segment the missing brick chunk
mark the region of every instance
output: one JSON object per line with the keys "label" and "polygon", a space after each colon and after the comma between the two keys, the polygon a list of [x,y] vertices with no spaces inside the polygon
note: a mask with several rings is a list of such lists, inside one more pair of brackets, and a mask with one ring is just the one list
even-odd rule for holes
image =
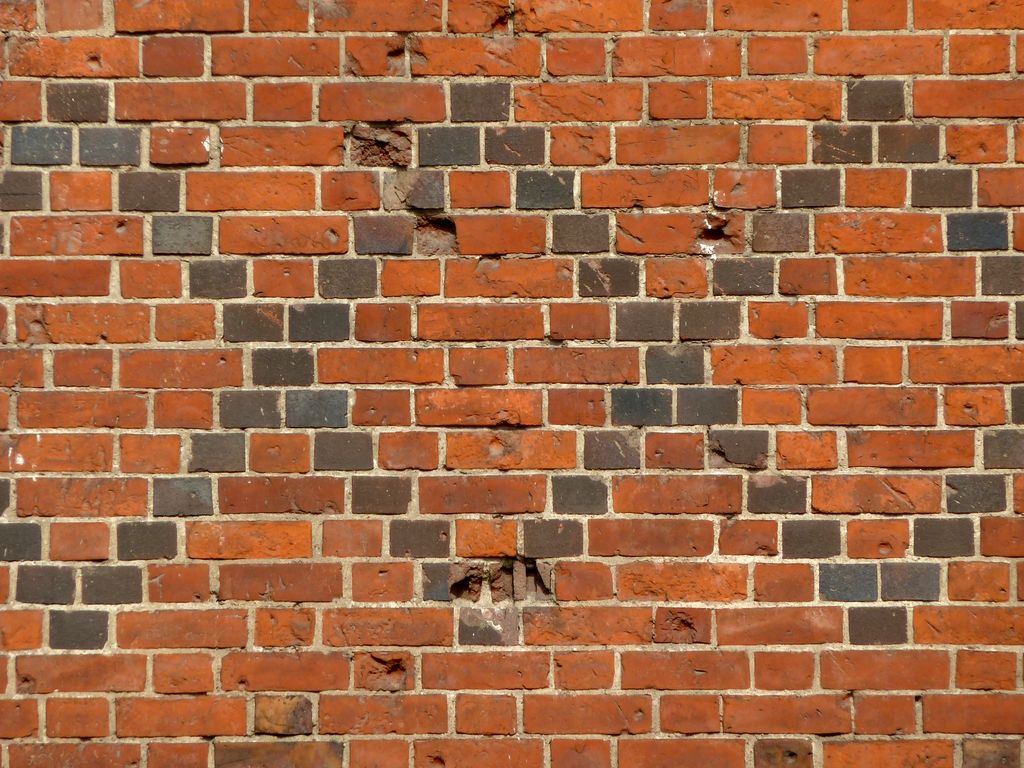
{"label": "missing brick chunk", "polygon": [[445,217],[427,217],[417,220],[415,236],[416,240],[415,246],[417,254],[426,256],[455,254],[457,250],[456,231],[454,222],[450,219]]}
{"label": "missing brick chunk", "polygon": [[553,565],[530,558],[504,558],[499,560],[479,563],[457,563],[449,566],[448,589],[450,599],[474,602],[492,603],[553,600],[553,586],[552,581]]}
{"label": "missing brick chunk", "polygon": [[351,154],[354,164],[366,167],[408,167],[412,162],[412,133],[409,128],[377,126],[364,123],[354,125],[351,134]]}

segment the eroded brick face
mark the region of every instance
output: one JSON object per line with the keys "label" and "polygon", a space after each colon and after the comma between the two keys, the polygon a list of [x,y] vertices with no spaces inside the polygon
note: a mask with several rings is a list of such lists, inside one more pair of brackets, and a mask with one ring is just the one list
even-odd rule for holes
{"label": "eroded brick face", "polygon": [[1020,767],[1024,715],[1020,651],[1024,638],[1024,333],[1024,2],[1009,0],[0,0],[0,767],[5,768],[669,768]]}

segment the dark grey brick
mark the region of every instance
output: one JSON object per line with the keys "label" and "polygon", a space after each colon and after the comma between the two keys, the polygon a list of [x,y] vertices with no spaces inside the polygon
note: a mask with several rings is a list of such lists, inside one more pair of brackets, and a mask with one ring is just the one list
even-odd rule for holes
{"label": "dark grey brick", "polygon": [[584,466],[588,469],[639,469],[641,465],[641,451],[639,435],[634,431],[627,432],[619,431],[586,431],[584,435]]}
{"label": "dark grey brick", "polygon": [[574,207],[574,193],[575,173],[571,171],[539,171],[532,170],[516,172],[516,204],[518,208],[526,210],[568,208]]}
{"label": "dark grey brick", "polygon": [[314,435],[314,470],[369,470],[373,468],[373,448],[372,437],[369,433],[319,432]]}
{"label": "dark grey brick", "polygon": [[107,640],[109,619],[107,612],[97,611],[51,611],[49,615],[49,635],[51,648],[65,650],[94,650],[103,648]]}
{"label": "dark grey brick", "polygon": [[399,515],[408,512],[412,498],[412,479],[407,477],[378,477],[356,476],[352,478],[352,514],[368,514]]}
{"label": "dark grey brick", "polygon": [[780,171],[781,187],[781,201],[783,207],[792,208],[827,207],[838,206],[840,202],[840,169],[784,169]]}
{"label": "dark grey brick", "polygon": [[353,219],[356,252],[360,254],[388,254],[407,255],[412,253],[415,224],[414,219],[408,216],[390,215],[388,216],[361,216]]}
{"label": "dark grey brick", "polygon": [[1021,749],[1022,744],[1020,738],[1008,739],[976,739],[970,738],[963,741],[963,757],[962,768],[1018,768],[1020,763]]}
{"label": "dark grey brick", "polygon": [[209,478],[156,478],[153,482],[153,514],[159,517],[184,517],[213,515],[212,488]]}
{"label": "dark grey brick", "polygon": [[761,475],[747,477],[747,506],[749,512],[757,514],[802,514],[806,511],[807,483],[805,478],[791,476]]}
{"label": "dark grey brick", "polygon": [[[1024,386],[1012,386],[1010,392],[1010,418],[1012,424],[1020,424],[1024,423]],[[1024,318],[1018,318],[1019,321]],[[988,259],[982,260],[987,261]]]}
{"label": "dark grey brick", "polygon": [[979,251],[1006,250],[1008,246],[1008,231],[1006,214],[999,212],[972,213],[952,213],[947,215],[947,248],[952,251]]}
{"label": "dark grey brick", "polygon": [[309,386],[314,382],[313,355],[311,350],[303,349],[287,349],[267,348],[253,350],[252,380],[256,386]]}
{"label": "dark grey brick", "polygon": [[617,304],[615,317],[616,339],[620,341],[671,341],[673,337],[673,308],[672,303],[652,301],[643,302],[626,302]]}
{"label": "dark grey brick", "polygon": [[449,586],[449,577],[451,566],[447,563],[425,563],[421,565],[422,581],[422,594],[424,600],[450,602],[452,598]]}
{"label": "dark grey brick", "polygon": [[420,166],[476,165],[480,163],[480,137],[478,128],[465,126],[446,126],[444,127],[421,128],[417,130],[418,152],[418,162]]}
{"label": "dark grey brick", "polygon": [[42,173],[37,171],[6,171],[0,175],[0,211],[35,211],[42,210]]}
{"label": "dark grey brick", "polygon": [[882,162],[907,162],[918,163],[937,162],[939,158],[939,137],[940,127],[936,125],[883,125],[878,127],[878,160]]}
{"label": "dark grey brick", "polygon": [[881,596],[883,600],[900,600],[933,601],[939,599],[940,591],[941,567],[936,563],[887,562],[880,564],[881,574]]}
{"label": "dark grey brick", "polygon": [[440,520],[394,520],[389,524],[390,538],[389,552],[392,557],[436,557],[445,558],[449,557],[451,533],[449,521]]}
{"label": "dark grey brick", "polygon": [[142,212],[175,211],[179,210],[180,175],[176,173],[154,172],[128,172],[119,174],[119,206],[122,211],[138,211]]}
{"label": "dark grey brick", "polygon": [[716,430],[710,430],[708,444],[711,467],[741,467],[754,470],[761,470],[767,468],[769,433],[764,430]]}
{"label": "dark grey brick", "polygon": [[213,218],[204,216],[157,216],[153,218],[152,249],[153,255],[210,255],[212,250]]}
{"label": "dark grey brick", "polygon": [[905,608],[873,607],[852,607],[848,609],[848,626],[850,642],[856,645],[895,645],[907,643],[907,613]]}
{"label": "dark grey brick", "polygon": [[134,128],[104,127],[102,128],[82,128],[79,132],[79,156],[81,164],[85,166],[138,166],[141,161],[141,143],[139,130]]}
{"label": "dark grey brick", "polygon": [[242,433],[234,432],[232,433],[200,433],[191,435],[191,457],[187,468],[190,473],[205,472],[245,472],[245,437]]}
{"label": "dark grey brick", "polygon": [[754,215],[751,244],[752,250],[756,252],[774,253],[805,252],[809,250],[809,215],[804,213],[759,213]]}
{"label": "dark grey brick", "polygon": [[608,226],[609,222],[607,215],[570,214],[555,214],[552,220],[552,250],[556,253],[600,253],[608,251],[610,242]]}
{"label": "dark grey brick", "polygon": [[948,511],[954,513],[984,513],[1005,511],[1007,502],[1004,476],[998,475],[948,475],[946,479],[946,499]]}
{"label": "dark grey brick", "polygon": [[48,83],[46,88],[47,106],[47,119],[52,122],[106,122],[108,115],[109,86],[104,83]]}
{"label": "dark grey brick", "polygon": [[288,333],[290,341],[343,341],[348,339],[350,335],[349,304],[310,304],[290,305],[289,310],[289,329]]}
{"label": "dark grey brick", "polygon": [[0,514],[10,506],[10,481],[2,478],[0,478]]}
{"label": "dark grey brick", "polygon": [[904,81],[896,80],[859,80],[847,83],[847,102],[849,119],[875,121],[899,120],[905,116]]}
{"label": "dark grey brick", "polygon": [[0,561],[8,562],[42,560],[42,536],[41,527],[34,523],[21,523],[5,522],[0,525]]}
{"label": "dark grey brick", "polygon": [[278,401],[279,397],[278,392],[250,390],[252,391],[224,391],[219,394],[220,426],[227,429],[264,428],[278,428],[282,425]]}
{"label": "dark grey brick", "polygon": [[28,126],[14,126],[11,130],[11,139],[10,160],[13,165],[36,165],[41,166],[66,165],[72,163],[72,129],[68,127]]}
{"label": "dark grey brick", "polygon": [[141,603],[143,594],[142,586],[143,580],[141,568],[132,566],[96,566],[83,568],[82,573],[82,600],[84,604],[107,605]]}
{"label": "dark grey brick", "polygon": [[1013,469],[1024,468],[1024,430],[1014,430],[1009,429],[984,432],[983,439],[984,465],[986,469]]}
{"label": "dark grey brick", "polygon": [[[1015,296],[1024,293],[1024,256],[1006,256],[993,254],[981,259],[981,281],[982,293],[986,295],[1007,296]],[[1017,338],[1024,338],[1024,326],[1021,322],[1024,318],[1024,314],[1020,310],[1021,304],[1017,303],[1018,313]]]}
{"label": "dark grey brick", "polygon": [[695,341],[725,339],[737,339],[740,334],[741,312],[741,303],[733,301],[701,302],[684,303],[680,305],[680,339],[688,341]]}
{"label": "dark grey brick", "polygon": [[815,163],[830,164],[864,164],[872,162],[872,126],[856,125],[817,125],[813,127],[812,140],[812,158]]}
{"label": "dark grey brick", "polygon": [[771,295],[774,290],[774,260],[770,258],[754,257],[743,257],[741,258],[725,258],[715,261],[713,269],[714,295]]}
{"label": "dark grey brick", "polygon": [[70,604],[74,601],[75,587],[74,570],[69,567],[46,565],[21,565],[18,569],[15,599],[21,603],[44,604]]}
{"label": "dark grey brick", "polygon": [[460,608],[458,636],[460,645],[508,646],[517,645],[519,634],[519,613],[515,607],[467,608]]}
{"label": "dark grey brick", "polygon": [[384,178],[383,203],[386,210],[402,210],[406,209],[429,210],[444,208],[444,173],[440,171],[412,170],[404,170],[387,174]]}
{"label": "dark grey brick", "polygon": [[912,171],[912,205],[916,207],[971,207],[973,200],[972,177],[973,173],[970,169],[916,169]]}
{"label": "dark grey brick", "polygon": [[672,404],[673,394],[670,389],[631,388],[614,388],[611,392],[611,410],[612,424],[616,426],[664,426],[672,424]]}
{"label": "dark grey brick", "polygon": [[839,520],[787,520],[782,522],[782,550],[784,558],[826,558],[838,555],[841,549],[840,524]]}
{"label": "dark grey brick", "polygon": [[545,131],[543,127],[529,126],[487,128],[485,132],[485,157],[488,163],[503,165],[540,165],[544,163],[545,151]]}
{"label": "dark grey brick", "polygon": [[172,559],[177,556],[177,525],[169,521],[157,522],[129,522],[119,523],[117,527],[117,547],[118,559],[122,561]]}
{"label": "dark grey brick", "polygon": [[299,428],[344,427],[348,426],[348,392],[343,390],[291,390],[286,393],[286,425],[290,428]]}
{"label": "dark grey brick", "polygon": [[712,388],[681,388],[677,390],[676,424],[683,425],[735,424],[738,418],[738,394],[736,389],[711,387]]}
{"label": "dark grey brick", "polygon": [[510,85],[506,83],[464,83],[452,82],[450,86],[451,108],[451,118],[453,122],[502,122],[508,120],[510,111]]}
{"label": "dark grey brick", "polygon": [[959,517],[958,519],[918,519],[914,521],[914,554],[923,557],[949,557],[973,555],[975,551],[973,520]]}
{"label": "dark grey brick", "polygon": [[673,384],[699,384],[704,382],[704,355],[702,347],[694,345],[679,345],[675,346],[653,346],[647,349],[645,362],[646,372],[646,380],[648,384],[668,383]]}
{"label": "dark grey brick", "polygon": [[639,290],[639,267],[636,261],[619,258],[606,258],[604,259],[592,259],[581,261],[579,265],[579,295],[585,297],[637,296]]}
{"label": "dark grey brick", "polygon": [[283,304],[261,303],[259,304],[226,304],[223,309],[223,337],[225,341],[234,342],[265,341],[282,341],[284,337],[284,309]]}
{"label": "dark grey brick", "polygon": [[361,298],[372,297],[376,295],[377,268],[375,259],[342,259],[320,261],[318,267],[318,285],[320,295],[324,298]]}
{"label": "dark grey brick", "polygon": [[550,558],[575,556],[583,554],[583,526],[579,521],[571,520],[546,519],[542,520],[528,520],[523,523],[524,546],[523,555],[532,558]]}
{"label": "dark grey brick", "polygon": [[603,479],[586,475],[552,475],[552,509],[557,514],[604,514],[608,507],[608,489]]}
{"label": "dark grey brick", "polygon": [[877,570],[875,564],[837,564],[821,563],[819,567],[819,591],[822,600],[869,602],[878,599]]}
{"label": "dark grey brick", "polygon": [[247,262],[240,260],[214,260],[189,263],[189,290],[191,298],[212,298],[216,299],[239,298],[247,296]]}

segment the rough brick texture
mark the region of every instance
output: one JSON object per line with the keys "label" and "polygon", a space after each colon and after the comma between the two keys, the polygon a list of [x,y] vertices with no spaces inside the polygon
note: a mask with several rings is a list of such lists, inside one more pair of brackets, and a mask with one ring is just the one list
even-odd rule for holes
{"label": "rough brick texture", "polygon": [[0,0],[0,768],[772,768],[1020,768],[1024,704],[1024,1],[1009,0]]}

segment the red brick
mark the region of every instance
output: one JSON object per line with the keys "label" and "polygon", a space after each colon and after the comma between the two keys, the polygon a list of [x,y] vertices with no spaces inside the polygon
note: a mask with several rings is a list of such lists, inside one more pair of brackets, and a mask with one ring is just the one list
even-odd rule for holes
{"label": "red brick", "polygon": [[449,38],[424,36],[413,39],[410,49],[411,68],[413,76],[483,76],[506,77],[537,77],[540,73],[540,44],[536,39],[506,37],[484,38],[458,37]]}
{"label": "red brick", "polygon": [[330,38],[291,38],[283,37],[267,38],[219,37],[212,39],[212,75],[225,75],[295,77],[306,77],[338,75],[340,71],[340,53],[337,41]]}
{"label": "red brick", "polygon": [[36,77],[64,77],[113,78],[134,77],[139,75],[139,45],[137,40],[129,38],[65,37],[51,38],[42,37],[38,38],[20,38],[12,44],[9,54],[9,67],[12,75]]}
{"label": "red brick", "polygon": [[742,768],[745,764],[744,741],[736,739],[676,739],[650,740],[638,739],[622,740],[619,752],[621,760],[630,765],[643,765],[649,768],[668,768],[683,764],[723,766],[721,768]]}
{"label": "red brick", "polygon": [[226,32],[242,30],[244,21],[242,0],[211,0],[180,2],[157,2],[140,5],[129,0],[115,0],[114,9],[117,30],[128,32],[183,31]]}
{"label": "red brick", "polygon": [[320,87],[320,118],[324,120],[358,120],[379,122],[393,121],[432,122],[443,120],[446,112],[443,92],[439,85],[424,83],[346,83],[342,84],[326,84]]}
{"label": "red brick", "polygon": [[622,688],[628,689],[683,690],[716,690],[738,688],[747,688],[750,684],[747,657],[744,652],[696,651],[660,652],[623,652],[622,657]]}
{"label": "red brick", "polygon": [[206,696],[171,700],[138,698],[118,700],[115,705],[117,728],[116,732],[119,737],[175,736],[221,736],[244,735],[246,719],[244,698],[238,697],[227,697],[215,698]]}
{"label": "red brick", "polygon": [[619,513],[636,514],[731,514],[739,511],[741,492],[739,478],[735,476],[719,475],[650,475],[631,477],[624,476],[613,479],[612,488],[614,510]]}
{"label": "red brick", "polygon": [[740,40],[736,38],[701,36],[683,37],[660,36],[656,37],[624,37],[616,42],[613,50],[612,67],[614,76],[736,76],[740,74]]}
{"label": "red brick", "polygon": [[513,94],[516,120],[523,122],[631,121],[640,119],[642,108],[642,90],[640,84],[619,83],[544,83],[519,85],[515,86]]}
{"label": "red brick", "polygon": [[723,719],[724,731],[732,733],[819,733],[826,734],[847,733],[852,730],[851,710],[848,698],[825,695],[815,695],[804,697],[766,696],[745,696],[723,696]]}
{"label": "red brick", "polygon": [[115,90],[115,113],[118,120],[131,121],[154,121],[197,120],[208,121],[240,119],[245,117],[245,89],[243,83],[220,83],[161,82],[157,83],[118,83]]}
{"label": "red brick", "polygon": [[841,608],[829,607],[772,607],[768,608],[740,608],[718,609],[716,615],[718,626],[718,640],[721,645],[801,645],[839,642],[843,634],[843,612]]}
{"label": "red brick", "polygon": [[527,733],[606,734],[610,735],[647,733],[651,728],[651,701],[649,697],[637,695],[537,695],[524,696],[524,728]]}
{"label": "red brick", "polygon": [[813,120],[826,119],[835,120],[839,118],[842,93],[838,83],[803,81],[774,81],[759,83],[735,81],[714,83],[712,94],[712,113],[714,117],[726,119],[766,119],[771,120],[800,119]]}
{"label": "red brick", "polygon": [[937,741],[916,740],[895,743],[865,742],[830,743],[825,746],[825,758],[830,766],[845,768],[874,763],[887,763],[926,764],[944,768],[951,768],[954,763],[954,744],[950,741]]}
{"label": "red brick", "polygon": [[231,610],[168,610],[145,612],[123,612],[117,618],[117,643],[119,647],[127,649],[162,648],[226,648],[244,646],[247,632],[244,612]]}
{"label": "red brick", "polygon": [[223,658],[221,666],[221,682],[225,690],[269,691],[318,691],[348,689],[349,662],[341,653],[279,653],[232,653]]}
{"label": "red brick", "polygon": [[943,42],[941,36],[907,35],[873,35],[871,39],[851,36],[828,36],[817,39],[814,61],[815,72],[819,74],[840,75],[942,74]]}
{"label": "red brick", "polygon": [[842,0],[826,0],[820,3],[809,0],[784,0],[780,1],[762,0],[751,0],[741,3],[734,0],[714,4],[714,25],[716,29],[771,31],[816,31],[840,28],[842,23]]}
{"label": "red brick", "polygon": [[315,0],[314,5],[315,30],[319,32],[332,31],[375,31],[385,30],[398,32],[441,31],[441,0],[399,0],[384,7],[365,0]]}

